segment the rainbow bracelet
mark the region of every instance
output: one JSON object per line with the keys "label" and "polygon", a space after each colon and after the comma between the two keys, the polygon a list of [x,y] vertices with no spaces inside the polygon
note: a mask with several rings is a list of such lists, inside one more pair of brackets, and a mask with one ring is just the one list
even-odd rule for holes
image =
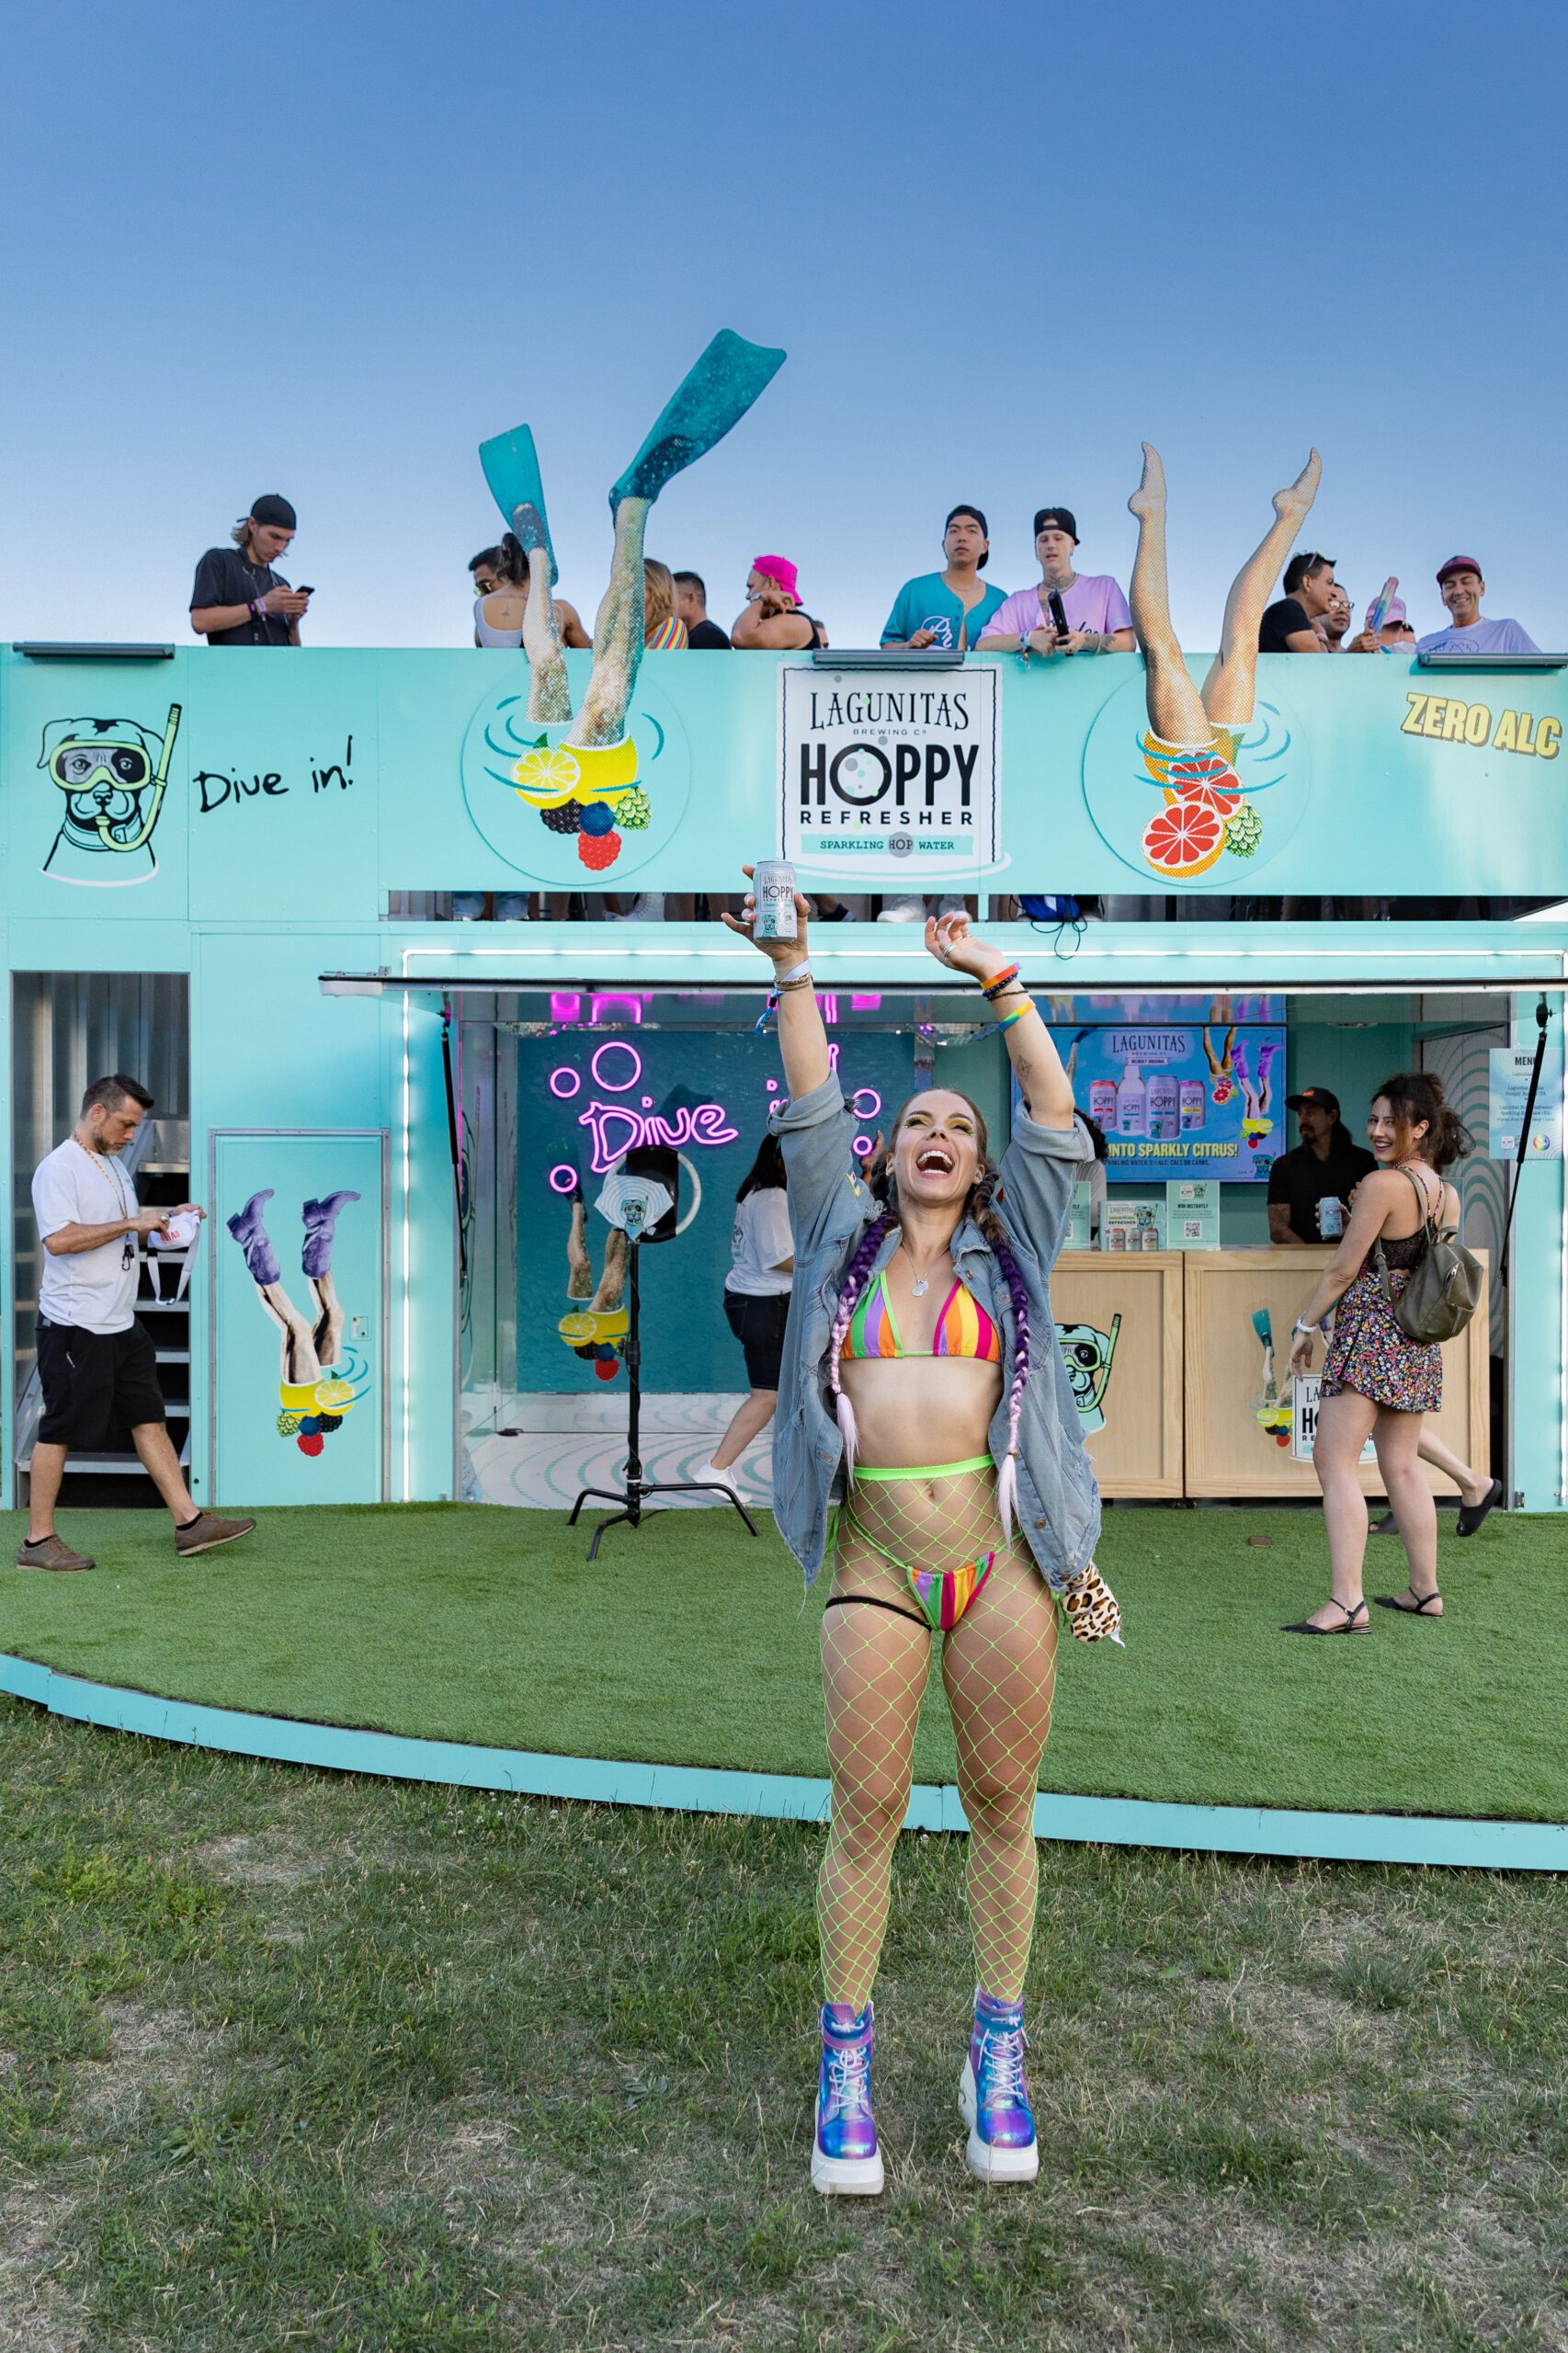
{"label": "rainbow bracelet", "polygon": [[999,995],[1019,977],[1020,967],[1016,963],[994,977],[993,981],[983,988],[982,995],[987,1001]]}

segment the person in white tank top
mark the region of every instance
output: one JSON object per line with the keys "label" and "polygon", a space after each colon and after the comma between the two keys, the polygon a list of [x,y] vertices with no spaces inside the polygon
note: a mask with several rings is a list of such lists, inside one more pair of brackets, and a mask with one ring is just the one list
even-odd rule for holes
{"label": "person in white tank top", "polygon": [[[483,550],[469,564],[477,593],[473,608],[475,644],[483,648],[520,649],[528,581],[528,557],[513,534],[507,532],[500,545]],[[574,606],[563,598],[552,599],[562,644],[582,650],[591,649],[592,642]]]}

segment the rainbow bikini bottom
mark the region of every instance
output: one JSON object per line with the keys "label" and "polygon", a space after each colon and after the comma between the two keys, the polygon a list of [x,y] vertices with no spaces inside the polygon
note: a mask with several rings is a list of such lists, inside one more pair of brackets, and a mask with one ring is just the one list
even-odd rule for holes
{"label": "rainbow bikini bottom", "polygon": [[[855,1534],[903,1575],[923,1616],[934,1631],[946,1632],[956,1627],[989,1574],[996,1557],[994,1551],[983,1552],[949,1570],[931,1570],[916,1566],[900,1558],[867,1530],[850,1505],[845,1515]],[[897,1469],[857,1468],[856,1482],[884,1484],[959,1475],[994,1469],[994,1457],[987,1455],[953,1463]]]}

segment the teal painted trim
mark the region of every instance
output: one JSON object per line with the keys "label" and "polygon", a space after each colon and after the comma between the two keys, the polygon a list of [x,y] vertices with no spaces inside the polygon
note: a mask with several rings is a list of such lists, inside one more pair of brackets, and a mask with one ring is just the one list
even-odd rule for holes
{"label": "teal painted trim", "polygon": [[[827,1779],[547,1755],[394,1735],[213,1708],[86,1681],[0,1653],[0,1689],[71,1720],[179,1744],[319,1768],[596,1802],[820,1823],[828,1817],[830,1791]],[[1568,1824],[1205,1806],[1041,1793],[1035,1808],[1035,1836],[1042,1839],[1322,1859],[1536,1871],[1568,1870]],[[904,1828],[960,1834],[968,1829],[956,1788],[921,1785],[913,1790]]]}

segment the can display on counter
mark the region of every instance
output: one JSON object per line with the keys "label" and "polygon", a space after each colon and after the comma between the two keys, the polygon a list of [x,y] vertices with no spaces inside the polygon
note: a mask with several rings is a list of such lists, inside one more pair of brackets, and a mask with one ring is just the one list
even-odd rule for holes
{"label": "can display on counter", "polygon": [[793,941],[798,936],[797,910],[795,906],[796,879],[793,868],[787,860],[771,858],[757,861],[753,872],[753,891],[755,901],[754,938],[758,940]]}

